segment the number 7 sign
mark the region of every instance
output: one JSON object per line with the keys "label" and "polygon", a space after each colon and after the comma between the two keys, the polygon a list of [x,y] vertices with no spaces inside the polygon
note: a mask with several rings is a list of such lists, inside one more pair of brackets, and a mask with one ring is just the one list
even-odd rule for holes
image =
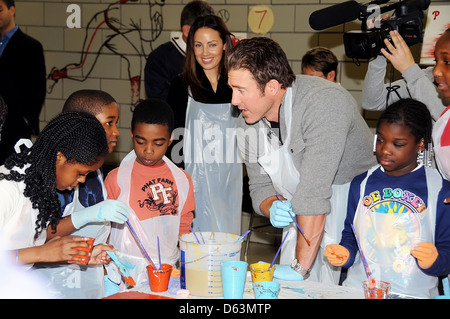
{"label": "number 7 sign", "polygon": [[264,34],[270,31],[273,25],[274,21],[274,17],[272,9],[270,7],[263,5],[258,5],[253,7],[252,7],[249,13],[248,18],[248,24],[252,32],[258,34]]}

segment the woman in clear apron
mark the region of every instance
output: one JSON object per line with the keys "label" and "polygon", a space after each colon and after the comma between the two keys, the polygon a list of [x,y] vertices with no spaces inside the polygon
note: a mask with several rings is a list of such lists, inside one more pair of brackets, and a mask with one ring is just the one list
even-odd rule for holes
{"label": "woman in clear apron", "polygon": [[237,113],[235,116],[231,102],[231,89],[227,84],[227,73],[224,66],[225,54],[232,46],[231,35],[221,18],[213,15],[206,15],[197,19],[191,27],[187,42],[186,59],[183,75],[172,82],[167,100],[174,110],[177,123],[185,115],[184,121],[175,126],[184,126],[183,148],[184,158],[184,167],[193,180],[196,209],[193,224],[195,230],[223,232],[237,234],[241,234],[241,227],[243,167],[237,150],[236,137]]}
{"label": "woman in clear apron", "polygon": [[[185,174],[169,160],[163,156],[164,161],[170,168],[176,182],[179,196],[178,214],[155,217],[140,221],[131,207],[128,220],[132,226],[143,245],[156,267],[158,267],[159,258],[157,240],[158,236],[165,239],[160,241],[161,263],[165,263],[174,266],[179,257],[178,243],[181,213],[188,194],[189,186],[189,182]],[[111,231],[110,242],[116,250],[116,253],[121,262],[127,267],[130,274],[138,285],[148,282],[148,277],[146,267],[149,263],[142,253],[132,234],[126,225],[121,225],[113,224]],[[132,170],[136,159],[136,155],[133,149],[122,161],[117,176],[117,181],[121,191],[118,200],[128,204],[130,199],[130,186]],[[106,268],[108,272],[108,277],[117,284],[121,282],[120,275],[115,264],[111,263]]]}
{"label": "woman in clear apron", "polygon": [[236,118],[231,115],[231,103],[219,104],[207,104],[196,101],[189,96],[186,120],[186,131],[190,133],[184,139],[185,170],[191,175],[193,181],[196,204],[196,213],[193,222],[194,228],[203,231],[216,231],[237,234],[241,233],[240,226],[242,199],[242,163],[236,159],[237,151],[235,131],[236,125]]}
{"label": "woman in clear apron", "polygon": [[[291,139],[292,99],[292,88],[289,87],[286,92],[283,104],[286,122],[285,123],[287,135],[282,146],[268,138],[264,140],[264,155],[258,158],[258,163],[263,167],[265,171],[271,178],[273,186],[278,193],[288,200],[291,200],[296,191],[297,187],[301,180],[301,177],[294,164],[289,147]],[[346,200],[342,200],[348,192],[349,184],[332,186],[333,195],[331,198],[331,211],[326,217],[325,228],[320,247],[313,264],[308,278],[314,281],[325,282],[329,283],[333,282],[337,284],[340,276],[340,268],[330,265],[324,257],[323,250],[328,244],[340,239],[340,233],[343,228],[345,218],[346,206]],[[298,232],[295,224],[291,223],[288,227],[284,228],[283,233],[283,239],[288,230],[289,234],[281,250],[280,265],[289,264],[296,258],[295,254]],[[269,129],[262,120],[257,123],[261,129]],[[263,135],[273,137],[272,133]]]}

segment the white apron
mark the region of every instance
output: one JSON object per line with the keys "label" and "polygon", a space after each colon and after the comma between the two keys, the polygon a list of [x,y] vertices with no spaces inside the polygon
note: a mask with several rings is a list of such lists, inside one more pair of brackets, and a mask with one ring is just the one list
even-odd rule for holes
{"label": "white apron", "polygon": [[[175,216],[170,215],[155,217],[142,221],[140,221],[130,206],[128,220],[137,234],[145,249],[156,267],[159,267],[159,261],[157,239],[159,235],[160,241],[161,263],[165,263],[174,266],[179,257],[179,253],[178,244],[181,213],[189,191],[189,182],[184,172],[164,156],[163,159],[170,169],[177,185],[179,197],[178,214]],[[121,225],[114,223],[111,231],[110,242],[116,250],[116,254],[121,262],[127,268],[137,285],[148,282],[148,276],[146,267],[149,263],[141,251],[126,223]],[[133,149],[123,160],[120,165],[117,178],[118,186],[122,189],[118,199],[129,206],[130,192],[130,183],[133,166],[136,159],[136,155]],[[107,268],[109,278],[114,282],[119,283],[120,280],[115,263],[111,263]]]}
{"label": "white apron", "polygon": [[[29,198],[22,195],[25,188],[25,183],[23,182],[16,182],[21,193],[21,197],[17,201],[21,208],[15,210],[15,213],[8,218],[8,222],[6,223],[4,228],[0,230],[2,238],[4,241],[4,247],[1,249],[8,250],[14,250],[43,245],[46,240],[46,229],[43,229],[41,233],[37,239],[34,239],[37,216],[39,212],[35,209],[32,208],[32,204]],[[26,270],[30,269],[34,264],[20,264]],[[4,166],[1,166],[0,171],[3,173],[10,173]],[[22,173],[29,165],[17,171]]]}
{"label": "white apron", "polygon": [[[369,267],[375,279],[391,283],[391,291],[400,294],[428,298],[438,295],[437,285],[438,281],[437,277],[425,275],[416,264],[416,259],[410,254],[410,250],[420,242],[429,242],[434,243],[435,233],[436,207],[437,199],[440,189],[441,177],[436,170],[425,168],[428,192],[428,206],[426,210],[420,213],[414,213],[410,212],[400,213],[401,208],[404,212],[406,207],[397,202],[381,201],[380,206],[390,205],[394,213],[373,213],[363,206],[363,198],[368,177],[380,166],[376,166],[370,170],[360,186],[360,199],[353,223],[356,232]],[[348,269],[347,278],[343,285],[362,289],[362,282],[367,279],[366,273],[359,254],[357,254],[353,266]]]}
{"label": "white apron", "polygon": [[[34,239],[37,216],[39,212],[38,209],[34,209],[29,198],[23,195],[26,185],[22,180],[21,182],[16,182],[18,190],[20,194],[15,200],[20,208],[16,209],[5,224],[3,229],[0,230],[4,245],[3,249],[8,250],[14,250],[43,245],[46,240],[46,228],[44,228],[38,238]],[[23,144],[29,148],[33,147],[30,139],[20,139],[14,146],[16,153],[20,153],[20,146]],[[26,169],[29,168],[30,164],[26,164],[23,168],[14,168],[14,171],[24,174]],[[3,165],[0,168],[1,173],[9,174],[10,170]],[[30,269],[34,264],[21,264],[21,267],[26,270]]]}
{"label": "white apron", "polygon": [[[80,299],[98,299],[104,297],[104,269],[102,265],[94,265],[90,266],[75,264],[70,264],[66,265],[60,265],[39,267],[33,270],[48,280],[50,292],[55,298]],[[111,222],[98,222],[96,223],[89,223],[69,235],[73,236],[90,237],[95,238],[94,246],[102,243],[106,243],[111,227]],[[79,201],[79,188],[75,187],[73,201],[64,208],[63,217],[71,215],[73,212],[81,210],[85,208]],[[107,193],[102,180],[102,175],[99,169],[96,175],[102,186],[103,199],[107,199]]]}
{"label": "white apron", "polygon": [[[292,88],[288,88],[284,99],[283,106],[285,109],[286,130],[287,134],[283,145],[279,146],[278,139],[275,143],[271,138],[272,134],[266,134],[269,138],[265,140],[264,151],[264,155],[258,158],[258,162],[269,176],[276,191],[288,200],[292,199],[295,193],[301,177],[294,164],[289,148],[291,137],[292,99]],[[331,201],[332,210],[326,217],[325,229],[323,238],[321,242],[320,247],[308,278],[314,281],[330,283],[338,283],[340,274],[340,268],[332,266],[328,263],[323,255],[324,247],[328,244],[338,241],[344,224],[347,198],[349,184],[332,186],[333,194]],[[289,234],[281,250],[280,260],[280,264],[290,264],[295,257],[295,251],[297,243],[297,229],[295,223],[292,223],[283,229],[283,238],[289,230]],[[266,125],[261,120],[259,123],[261,129]]]}
{"label": "white apron", "polygon": [[432,138],[433,140],[435,157],[439,171],[446,180],[450,180],[450,145],[441,145],[441,138],[445,130],[445,136],[448,136],[450,133],[450,126],[447,129],[447,125],[450,125],[449,121],[450,117],[450,110],[446,108],[446,110],[433,126]]}
{"label": "white apron", "polygon": [[231,115],[231,103],[217,104],[206,104],[198,102],[189,97],[187,106],[184,143],[183,148],[185,169],[190,175],[193,181],[196,206],[195,215],[193,222],[194,230],[222,232],[236,234],[241,234],[241,224],[243,167],[237,150],[236,131],[237,119]]}

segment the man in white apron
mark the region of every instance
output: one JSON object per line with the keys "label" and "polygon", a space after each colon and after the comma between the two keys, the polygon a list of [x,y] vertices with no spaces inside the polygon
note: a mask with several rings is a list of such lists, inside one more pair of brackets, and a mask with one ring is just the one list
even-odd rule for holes
{"label": "man in white apron", "polygon": [[[319,251],[333,240],[340,237],[345,217],[348,186],[353,177],[367,170],[376,163],[371,147],[372,134],[360,114],[355,101],[346,90],[335,84],[321,78],[301,75],[295,76],[284,53],[277,43],[268,38],[253,38],[240,41],[234,48],[228,59],[229,84],[233,90],[232,104],[237,105],[242,112],[238,120],[238,146],[244,159],[249,177],[250,193],[255,211],[270,218],[272,225],[290,230],[289,235],[282,249],[280,263],[276,270],[280,279],[302,279],[308,275],[312,280],[338,284],[340,269],[332,269]],[[296,218],[310,242],[299,236],[290,214],[297,214]],[[288,200],[280,203],[276,193]]]}

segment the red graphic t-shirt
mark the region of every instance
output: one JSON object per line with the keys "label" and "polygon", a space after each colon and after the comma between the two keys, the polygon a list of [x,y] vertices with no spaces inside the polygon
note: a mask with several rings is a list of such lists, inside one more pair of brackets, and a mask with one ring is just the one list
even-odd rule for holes
{"label": "red graphic t-shirt", "polygon": [[[130,191],[131,191],[129,204],[141,221],[151,218],[166,215],[178,215],[179,198],[177,185],[170,169],[166,163],[156,166],[146,166],[135,162],[132,171]],[[192,223],[195,204],[192,181],[190,175],[183,171],[188,179],[190,187],[189,192],[180,217],[180,236],[189,232],[189,227]],[[105,185],[109,199],[117,199],[120,194],[120,189],[117,182],[118,167],[109,173],[105,180]]]}

